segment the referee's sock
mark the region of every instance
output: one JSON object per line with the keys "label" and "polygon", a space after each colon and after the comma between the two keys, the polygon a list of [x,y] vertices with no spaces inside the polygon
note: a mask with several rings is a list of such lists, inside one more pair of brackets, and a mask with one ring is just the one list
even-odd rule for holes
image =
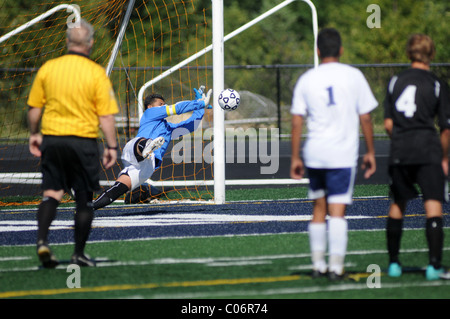
{"label": "referee's sock", "polygon": [[94,210],[96,210],[104,207],[110,204],[116,200],[118,198],[127,192],[129,189],[125,184],[116,181],[114,185],[110,188],[105,191],[93,202],[93,206]]}
{"label": "referee's sock", "polygon": [[84,249],[89,236],[94,215],[93,211],[92,201],[93,195],[91,192],[81,191],[76,191],[76,213],[74,218],[75,220],[75,232],[74,236],[75,244],[75,254],[83,255]]}
{"label": "referee's sock", "polygon": [[51,197],[44,197],[42,201],[39,206],[37,214],[38,230],[38,242],[40,241],[47,242],[47,239],[50,225],[55,218],[56,217],[57,209],[59,202],[55,199]]}
{"label": "referee's sock", "polygon": [[443,217],[433,217],[431,218],[427,218],[426,223],[426,236],[428,244],[429,250],[429,261],[430,265],[434,266],[435,270],[441,268],[442,253],[443,247],[444,236],[443,229]]}

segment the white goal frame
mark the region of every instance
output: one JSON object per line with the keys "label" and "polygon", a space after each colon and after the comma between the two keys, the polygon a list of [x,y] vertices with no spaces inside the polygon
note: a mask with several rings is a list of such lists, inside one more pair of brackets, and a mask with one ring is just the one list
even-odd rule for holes
{"label": "white goal frame", "polygon": [[21,32],[31,26],[41,21],[47,17],[60,10],[65,9],[71,9],[75,17],[76,22],[79,22],[81,18],[80,12],[76,6],[68,4],[60,4],[62,5],[58,5],[42,14],[8,33],[0,37],[0,43],[4,42],[5,41],[11,37]]}
{"label": "white goal frame", "polygon": [[[225,36],[223,36],[223,0],[212,0],[213,42],[212,44],[169,69],[158,76],[147,82],[140,88],[138,95],[138,110],[140,119],[144,111],[143,102],[144,94],[146,89],[181,68],[210,51],[213,50],[213,101],[217,101],[220,93],[224,88],[224,42],[230,39],[288,5],[298,0],[287,0],[274,7],[251,21]],[[215,106],[213,110],[214,122],[213,132],[214,136],[213,144],[214,154],[214,204],[225,204],[225,141],[224,118],[224,110]],[[309,0],[299,0],[305,2],[310,6],[312,14],[314,41],[314,66],[317,67],[319,62],[317,51],[317,45],[318,25],[317,12],[314,4]]]}
{"label": "white goal frame", "polygon": [[[318,29],[317,12],[315,7],[311,0],[286,0],[225,36],[223,34],[223,0],[212,0],[213,39],[212,44],[176,65],[144,84],[139,91],[138,98],[138,110],[140,119],[143,113],[143,97],[146,89],[181,68],[212,50],[213,54],[213,101],[217,101],[220,93],[224,88],[224,42],[234,37],[259,22],[295,1],[303,1],[311,7],[314,38],[314,66],[318,67],[317,42]],[[225,185],[234,185],[232,181],[225,181],[225,148],[224,111],[220,108],[214,107],[213,113],[214,117],[214,139],[213,143],[214,153],[214,181],[183,181],[184,185],[192,184],[209,185],[214,184],[214,204],[225,204]],[[75,22],[80,21],[81,15],[77,6],[66,4],[60,4],[10,32],[0,37],[0,43],[3,42],[56,12],[60,10],[65,9],[75,15]],[[131,12],[134,6],[135,0],[130,0],[120,30],[118,37],[112,51],[106,70],[107,75],[110,76],[114,63],[121,46],[123,37],[130,18]],[[281,184],[302,183],[302,181],[283,180]],[[32,175],[31,179],[31,183],[36,183],[35,179],[39,179],[41,177]],[[30,176],[20,176],[20,180],[24,179],[29,180]],[[0,181],[4,178],[12,178],[9,176],[1,176]],[[260,183],[254,183],[247,181],[247,183],[255,185]],[[268,183],[267,180],[262,180],[263,184]],[[271,180],[269,184],[273,184],[275,180]],[[169,182],[165,182],[164,185],[172,184]],[[153,182],[149,180],[150,184],[158,184]]]}

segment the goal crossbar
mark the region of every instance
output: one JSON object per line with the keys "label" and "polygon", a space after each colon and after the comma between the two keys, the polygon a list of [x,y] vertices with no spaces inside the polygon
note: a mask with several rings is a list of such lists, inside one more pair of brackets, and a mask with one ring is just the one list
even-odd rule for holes
{"label": "goal crossbar", "polygon": [[61,4],[49,10],[35,18],[17,28],[6,34],[1,37],[0,38],[0,43],[4,42],[5,41],[15,35],[19,33],[37,23],[41,21],[47,17],[60,10],[67,9],[71,9],[73,13],[74,15],[75,13],[76,22],[79,22],[81,18],[80,13],[77,7],[69,4]]}

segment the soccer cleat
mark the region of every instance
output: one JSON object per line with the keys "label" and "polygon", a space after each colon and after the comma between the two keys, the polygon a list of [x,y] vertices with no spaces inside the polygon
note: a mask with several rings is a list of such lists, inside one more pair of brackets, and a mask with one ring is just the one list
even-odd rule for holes
{"label": "soccer cleat", "polygon": [[152,140],[153,139],[150,139],[148,140],[144,149],[142,152],[142,155],[144,159],[148,158],[155,150],[159,148],[163,145],[165,141],[164,137],[160,136]]}
{"label": "soccer cleat", "polygon": [[400,277],[402,274],[402,269],[401,267],[398,263],[394,262],[392,263],[390,263],[388,269],[388,276],[391,277]]}
{"label": "soccer cleat", "polygon": [[319,270],[315,269],[314,268],[311,274],[311,277],[315,279],[317,278],[326,277],[328,273],[326,269],[324,272],[323,272]]}
{"label": "soccer cleat", "polygon": [[444,273],[444,269],[442,267],[437,269],[433,266],[432,265],[428,265],[426,269],[426,273],[425,273],[427,281],[428,280],[437,280],[441,279],[441,275]]}
{"label": "soccer cleat", "polygon": [[59,263],[55,256],[53,254],[46,242],[40,241],[39,241],[37,245],[37,253],[38,257],[44,268],[55,268]]}
{"label": "soccer cleat", "polygon": [[71,259],[71,264],[76,264],[79,266],[85,267],[86,266],[91,267],[95,267],[96,265],[96,261],[87,256],[83,254],[82,255],[74,254]]}
{"label": "soccer cleat", "polygon": [[346,277],[346,275],[344,271],[342,274],[335,273],[337,272],[330,271],[329,273],[328,271],[328,278],[329,280],[334,282],[335,281],[340,281],[345,279]]}

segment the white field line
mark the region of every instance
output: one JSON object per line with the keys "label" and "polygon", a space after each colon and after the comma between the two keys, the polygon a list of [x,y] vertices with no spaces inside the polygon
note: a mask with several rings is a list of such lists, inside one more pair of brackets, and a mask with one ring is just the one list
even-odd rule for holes
{"label": "white field line", "polygon": [[[206,225],[232,223],[247,223],[270,222],[289,222],[308,221],[312,218],[310,214],[304,215],[268,215],[224,214],[190,213],[169,213],[151,216],[139,215],[133,216],[96,217],[93,222],[92,227],[97,228],[141,227],[162,226],[179,226],[184,225],[188,226],[197,225]],[[29,231],[37,231],[37,220],[2,220],[0,223],[0,232]],[[54,220],[49,230],[73,229],[73,220]],[[347,219],[366,219],[373,218],[372,216],[348,216]]]}
{"label": "white field line", "polygon": [[[188,204],[195,205],[215,205],[213,200],[203,200],[199,201],[189,200],[172,200],[174,201],[165,200],[161,201],[156,199],[151,201],[151,203],[139,204],[130,204],[126,205],[118,204],[120,205],[114,204],[108,205],[108,208],[119,208],[126,209],[145,208],[155,206],[159,206],[176,205],[176,206]],[[287,198],[285,199],[276,200],[270,199],[250,200],[228,201],[223,205],[238,203],[250,203],[248,204],[256,203],[279,202],[292,202],[299,201],[304,203],[313,202],[306,198]],[[31,212],[39,210],[36,204],[36,207],[24,208],[14,208],[8,207],[4,209],[0,209],[0,212]],[[353,198],[354,201],[376,199],[382,199],[389,200],[389,196],[362,196],[358,197]],[[63,207],[58,207],[58,211],[68,211],[72,212],[75,208],[75,204]],[[113,203],[124,203],[124,200],[117,200]]]}
{"label": "white field line", "polygon": [[0,257],[0,262],[10,261],[27,260],[31,259],[31,256],[12,256],[10,257]]}
{"label": "white field line", "polygon": [[[206,298],[219,298],[245,296],[261,296],[284,295],[315,293],[332,292],[356,290],[365,290],[370,289],[365,282],[364,283],[344,284],[324,286],[316,286],[301,288],[285,288],[261,290],[245,290],[245,289],[230,291],[210,291],[190,293],[158,294],[152,295],[151,298],[156,299],[183,299]],[[401,283],[389,283],[385,284],[381,283],[381,288],[376,289],[390,289],[416,287],[433,287],[450,286],[450,281],[438,280],[440,281],[432,281],[428,282],[424,281]]]}
{"label": "white field line", "polygon": [[[249,179],[227,180],[225,181],[225,185],[231,186],[236,185],[304,185],[309,184],[309,179],[304,178],[300,180],[288,179]],[[42,173],[16,173],[0,173],[0,184],[42,184]],[[214,180],[184,180],[182,181],[152,181],[151,184],[156,187],[173,187],[180,186],[184,187],[191,186],[210,186],[214,185]],[[109,186],[113,185],[115,181],[101,180],[100,183],[101,186]]]}
{"label": "white field line", "polygon": [[[111,261],[106,257],[98,257],[94,259],[97,261],[97,267],[123,267],[136,266],[159,265],[190,264],[202,264],[207,267],[226,266],[244,266],[258,264],[270,264],[273,260],[310,258],[310,253],[303,253],[301,254],[292,254],[270,255],[253,256],[231,257],[219,257],[197,258],[163,258],[140,261]],[[356,255],[387,254],[387,250],[362,250],[358,251],[349,251],[346,256]],[[0,269],[0,272],[9,272],[34,271],[39,270],[39,266],[33,266],[29,267],[17,267]],[[421,249],[411,249],[401,250],[401,254],[410,253],[428,252],[427,248]],[[61,264],[55,268],[58,269],[67,269],[67,265]],[[450,250],[450,247],[445,247],[444,251]],[[29,256],[23,256],[24,259],[29,259]]]}

